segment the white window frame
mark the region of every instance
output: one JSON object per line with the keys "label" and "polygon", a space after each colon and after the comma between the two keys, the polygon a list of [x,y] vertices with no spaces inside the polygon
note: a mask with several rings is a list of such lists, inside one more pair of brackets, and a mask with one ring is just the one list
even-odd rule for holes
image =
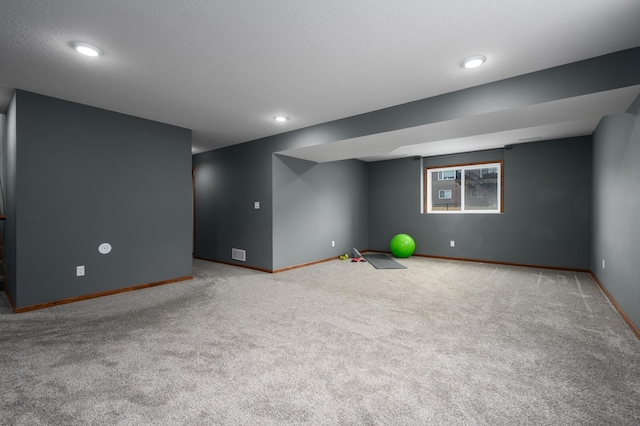
{"label": "white window frame", "polygon": [[[503,190],[503,161],[487,163],[479,163],[441,167],[425,168],[426,180],[426,214],[499,214],[503,213],[503,202],[502,198]],[[469,169],[478,169],[487,170],[487,169],[497,168],[498,172],[497,177],[497,200],[495,209],[489,209],[475,210],[466,208],[465,191],[465,171]],[[441,172],[456,171],[460,170],[460,204],[461,206],[459,210],[433,210],[433,174],[435,173],[438,180],[450,180],[448,179],[439,179],[445,175]]]}

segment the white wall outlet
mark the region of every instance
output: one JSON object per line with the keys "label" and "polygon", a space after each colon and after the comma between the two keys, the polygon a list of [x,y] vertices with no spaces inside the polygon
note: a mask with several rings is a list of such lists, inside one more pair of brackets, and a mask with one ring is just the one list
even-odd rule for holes
{"label": "white wall outlet", "polygon": [[76,267],[76,276],[84,276],[85,274],[85,267],[84,265],[80,265]]}
{"label": "white wall outlet", "polygon": [[602,259],[602,269],[605,269],[605,259]]}
{"label": "white wall outlet", "polygon": [[450,247],[455,247],[455,242],[456,241],[452,240],[450,242]]}
{"label": "white wall outlet", "polygon": [[258,201],[254,202],[254,209],[260,209],[260,203],[261,202]]}
{"label": "white wall outlet", "polygon": [[332,247],[335,247],[335,241],[332,241],[331,244]]}

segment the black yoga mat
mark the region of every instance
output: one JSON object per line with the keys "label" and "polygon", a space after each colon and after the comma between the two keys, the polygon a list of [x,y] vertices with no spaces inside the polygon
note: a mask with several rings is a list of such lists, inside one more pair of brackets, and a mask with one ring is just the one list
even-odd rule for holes
{"label": "black yoga mat", "polygon": [[372,254],[370,253],[361,255],[372,265],[377,269],[406,269],[406,267],[400,264],[385,254]]}

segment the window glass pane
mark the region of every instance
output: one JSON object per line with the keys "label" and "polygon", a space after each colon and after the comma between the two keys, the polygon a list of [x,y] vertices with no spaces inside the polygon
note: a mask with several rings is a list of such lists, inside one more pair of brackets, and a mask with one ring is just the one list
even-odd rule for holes
{"label": "window glass pane", "polygon": [[447,170],[445,171],[439,171],[438,174],[438,180],[451,180],[455,179],[456,175],[457,174],[455,173],[460,171],[452,170]]}
{"label": "window glass pane", "polygon": [[492,168],[470,168],[465,170],[465,210],[495,210],[498,206],[498,170],[496,166]]}
{"label": "window glass pane", "polygon": [[450,190],[440,190],[439,193],[439,198],[442,199],[451,199],[452,197],[452,191]]}
{"label": "window glass pane", "polygon": [[431,193],[431,207],[432,211],[453,211],[461,209],[461,184],[460,180],[461,174],[461,170],[445,170],[447,171],[432,172],[431,175],[432,188]]}

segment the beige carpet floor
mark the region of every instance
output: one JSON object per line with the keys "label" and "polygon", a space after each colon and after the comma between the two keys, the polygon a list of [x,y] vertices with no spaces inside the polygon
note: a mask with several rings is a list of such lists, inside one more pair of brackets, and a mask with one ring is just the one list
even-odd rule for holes
{"label": "beige carpet floor", "polygon": [[194,280],[14,315],[4,296],[0,296],[0,425],[543,425],[640,425],[640,344],[588,274],[421,258],[398,259],[408,269],[379,271],[368,264],[336,260],[274,275],[203,261],[194,261]]}

